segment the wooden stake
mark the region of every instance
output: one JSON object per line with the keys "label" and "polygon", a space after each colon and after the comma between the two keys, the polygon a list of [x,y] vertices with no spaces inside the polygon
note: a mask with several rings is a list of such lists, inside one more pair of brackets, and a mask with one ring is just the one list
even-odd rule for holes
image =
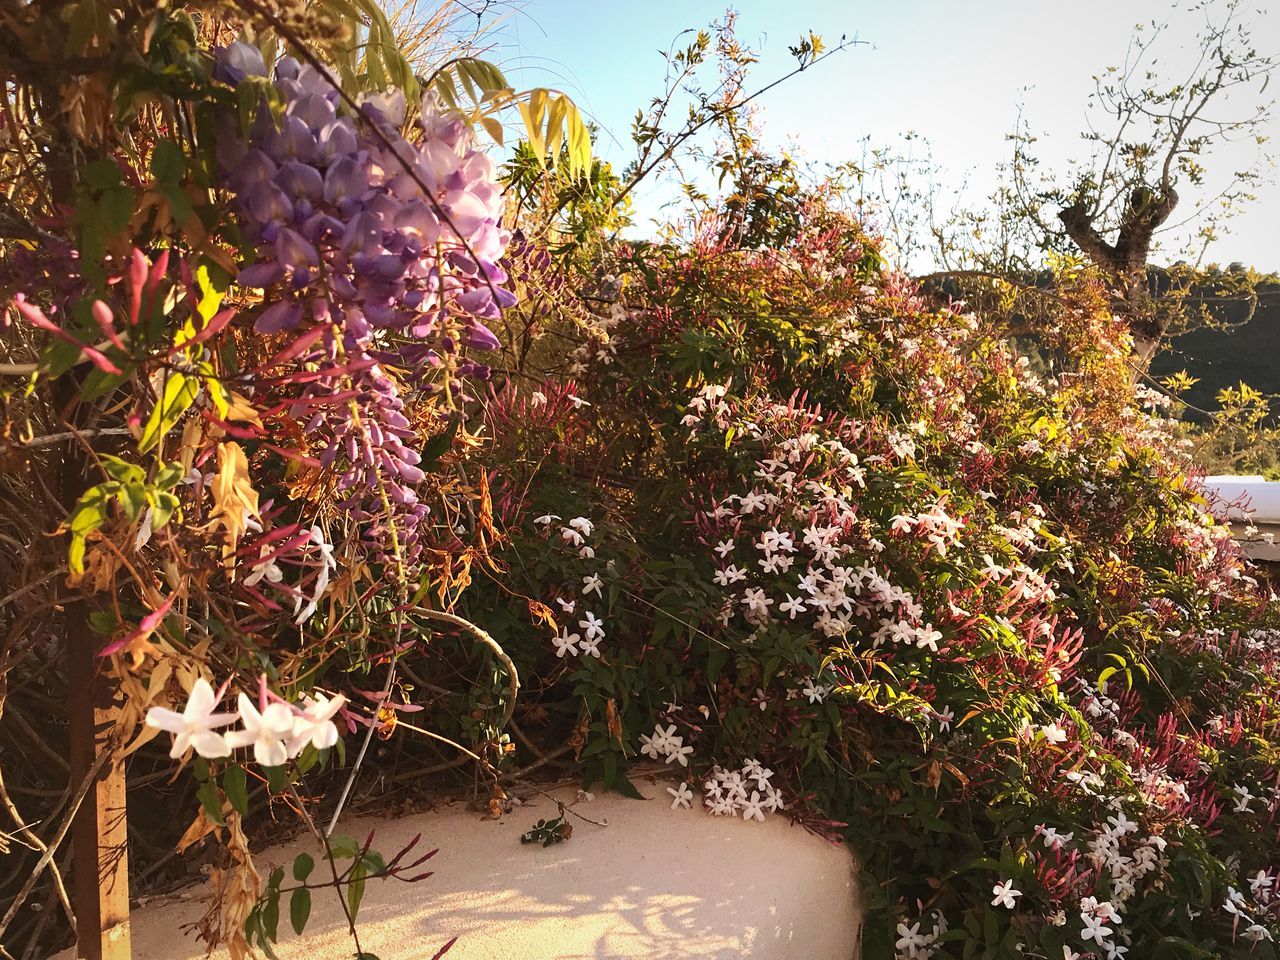
{"label": "wooden stake", "polygon": [[[125,773],[123,761],[112,757],[103,765],[85,797],[73,825],[73,888],[70,895],[77,919],[77,955],[80,960],[131,960]],[[70,751],[71,783],[78,784],[85,778],[102,752],[119,749],[114,734],[122,699],[117,684],[102,672],[107,663],[95,655],[98,640],[90,630],[85,601],[79,600],[67,604],[65,619],[70,697]]]}

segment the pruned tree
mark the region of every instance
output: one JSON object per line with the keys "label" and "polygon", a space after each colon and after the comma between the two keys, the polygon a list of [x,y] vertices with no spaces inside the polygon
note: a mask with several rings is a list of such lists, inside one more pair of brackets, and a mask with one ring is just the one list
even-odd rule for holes
{"label": "pruned tree", "polygon": [[[1203,0],[1182,11],[1201,22],[1176,59],[1187,65],[1175,69],[1169,49],[1179,42],[1174,20],[1137,25],[1123,62],[1098,74],[1089,101],[1083,156],[1056,170],[1043,156],[1043,143],[1021,113],[1009,138],[1012,156],[996,168],[997,187],[981,204],[971,205],[935,164],[927,138],[912,131],[888,146],[865,143],[862,156],[836,167],[832,178],[854,208],[885,234],[900,263],[928,286],[1008,314],[1016,332],[1034,332],[1039,322],[1058,313],[1053,277],[1065,267],[1084,266],[1097,274],[1111,295],[1113,314],[1133,332],[1135,376],[1142,373],[1167,337],[1205,323],[1224,323],[1223,305],[1245,303],[1244,320],[1252,317],[1260,275],[1250,270],[1220,270],[1208,260],[1225,222],[1255,199],[1253,189],[1271,167],[1264,130],[1273,115],[1266,92],[1276,59],[1258,51],[1243,0]],[[1233,142],[1250,145],[1254,156],[1228,164],[1218,149]]]}
{"label": "pruned tree", "polygon": [[[1035,139],[1021,122],[1013,137],[1015,156],[1010,168],[1010,212],[1031,232],[1027,246],[1047,252],[1079,252],[1102,273],[1112,293],[1115,313],[1131,326],[1136,364],[1144,370],[1179,316],[1178,301],[1189,288],[1221,223],[1254,197],[1251,191],[1268,165],[1263,130],[1271,114],[1271,103],[1263,98],[1276,60],[1257,51],[1241,0],[1207,0],[1189,9],[1205,19],[1195,38],[1193,64],[1183,77],[1170,77],[1162,67],[1160,56],[1170,23],[1139,25],[1123,63],[1096,76],[1084,138],[1090,152],[1060,177],[1046,176],[1034,152]],[[1165,231],[1190,228],[1191,236],[1177,253],[1181,263],[1172,290],[1153,276],[1152,267]],[[1257,146],[1252,164],[1210,175],[1210,154],[1225,143],[1244,140]]]}

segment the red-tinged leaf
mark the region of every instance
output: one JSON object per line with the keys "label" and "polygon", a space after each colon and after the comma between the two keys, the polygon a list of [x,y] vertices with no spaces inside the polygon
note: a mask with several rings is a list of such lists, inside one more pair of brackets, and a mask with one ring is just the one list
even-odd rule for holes
{"label": "red-tinged leaf", "polygon": [[260,373],[293,360],[307,352],[329,331],[329,327],[319,326],[299,336],[289,345],[274,355],[257,368],[254,372]]}
{"label": "red-tinged leaf", "polygon": [[246,425],[234,424],[219,417],[211,411],[202,409],[199,412],[202,418],[208,422],[216,425],[225,433],[233,438],[251,440],[258,439],[266,435],[266,431],[251,424]]}
{"label": "red-tinged leaf", "polygon": [[[278,548],[264,555],[258,556],[256,552],[250,562],[254,566],[270,563],[284,555],[303,546],[310,541],[310,533],[307,532],[290,539],[281,544]],[[260,548],[262,541],[256,541],[254,545]],[[243,548],[236,553],[240,556],[245,552]]]}
{"label": "red-tinged leaf", "polygon": [[205,342],[226,327],[236,314],[236,309],[228,308],[217,313],[209,320],[208,324],[193,337],[180,345],[170,349],[170,356],[182,349]]}
{"label": "red-tinged leaf", "polygon": [[395,869],[397,865],[417,844],[421,838],[421,833],[418,833],[405,844],[386,865],[385,872],[390,873]]}
{"label": "red-tinged leaf", "polygon": [[93,347],[83,344],[47,317],[41,308],[26,301],[24,295],[20,293],[15,296],[14,303],[20,314],[31,324],[80,349],[83,355],[99,369],[106,373],[119,375],[123,372],[103,354]]}
{"label": "red-tinged leaf", "polygon": [[161,251],[152,265],[145,287],[146,292],[151,293],[155,291],[166,272],[169,258],[170,251],[166,249]]}
{"label": "red-tinged leaf", "polygon": [[256,585],[251,585],[241,584],[240,587],[264,606],[273,611],[280,611],[283,609],[281,606],[258,589]]}
{"label": "red-tinged leaf", "polygon": [[319,460],[307,456],[296,450],[290,450],[270,444],[265,444],[266,448],[271,450],[284,458],[295,461],[310,468],[319,469],[322,465]]}
{"label": "red-tinged leaf", "polygon": [[[246,544],[238,549],[237,555],[246,554],[264,545],[287,539],[302,530],[301,524],[293,523],[270,530],[251,544]],[[274,516],[279,510],[269,512]],[[265,509],[264,514],[269,513]]]}
{"label": "red-tinged leaf", "polygon": [[440,960],[456,943],[459,937],[455,936],[442,946],[432,958],[432,960]]}
{"label": "red-tinged leaf", "polygon": [[360,392],[357,388],[319,397],[313,397],[294,405],[295,410],[308,410],[316,407],[337,405],[360,396]]}
{"label": "red-tinged leaf", "polygon": [[[434,871],[429,871],[406,879],[402,882],[410,883],[417,882],[428,878],[434,875]],[[452,940],[450,943],[446,945],[446,949],[454,944]],[[443,956],[443,951],[435,956]]]}
{"label": "red-tinged leaf", "polygon": [[177,594],[172,594],[159,608],[143,617],[137,628],[118,639],[110,643],[99,651],[99,656],[105,657],[114,654],[138,641],[147,639],[158,627],[170,610]]}

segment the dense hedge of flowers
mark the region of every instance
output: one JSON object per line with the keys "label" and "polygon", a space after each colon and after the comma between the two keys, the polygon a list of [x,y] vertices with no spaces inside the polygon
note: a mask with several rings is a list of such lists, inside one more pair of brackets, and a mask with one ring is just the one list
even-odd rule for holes
{"label": "dense hedge of flowers", "polygon": [[[340,815],[364,763],[404,764],[403,780],[477,761],[497,816],[531,754],[633,796],[635,766],[666,771],[672,814],[791,820],[852,847],[863,870],[867,958],[1272,956],[1280,919],[1275,703],[1280,672],[1280,624],[1271,592],[1245,564],[1199,491],[1158,396],[1132,387],[1128,345],[1095,278],[1064,265],[1056,324],[1016,346],[993,319],[925,298],[827,194],[802,198],[772,242],[705,219],[671,242],[641,245],[581,232],[612,221],[615,181],[595,167],[573,182],[572,244],[543,216],[553,194],[521,180],[546,171],[525,146],[501,175],[477,144],[470,117],[414,90],[407,67],[330,74],[318,58],[264,60],[262,49],[160,8],[135,56],[159,77],[150,104],[181,98],[197,121],[141,127],[95,148],[53,216],[40,220],[50,242],[5,248],[6,353],[28,352],[30,389],[9,408],[34,521],[6,537],[35,546],[61,531],[67,548],[10,595],[26,603],[5,653],[15,688],[69,694],[59,678],[18,671],[52,646],[39,591],[59,579],[82,600],[123,705],[112,741],[155,781],[188,763],[190,822],[178,848],[218,841],[205,936],[241,957],[277,938],[283,872],[258,876],[245,830],[286,804],[308,825]],[[355,914],[365,879],[413,868],[337,836],[328,849],[352,866],[314,887],[298,862],[290,907],[305,923],[312,889],[334,886]],[[431,757],[372,747],[400,728],[430,735]],[[45,481],[57,455],[74,468],[56,495]],[[468,61],[470,85],[493,71]]]}
{"label": "dense hedge of flowers", "polygon": [[[1109,326],[1099,288],[1082,275],[1056,329],[1027,357],[961,304],[933,307],[879,262],[873,241],[814,202],[807,232],[786,249],[747,253],[696,235],[688,245],[630,251],[604,335],[592,330],[590,357],[577,357],[571,404],[559,384],[499,388],[489,407],[495,494],[510,533],[511,578],[554,612],[541,639],[494,611],[486,620],[525,672],[556,680],[541,693],[543,707],[565,720],[587,776],[629,791],[628,764],[658,760],[686,781],[672,806],[695,794],[712,813],[754,819],[786,814],[852,844],[863,867],[869,918],[864,947],[867,957],[1072,957],[1269,955],[1277,926],[1277,785],[1273,739],[1278,650],[1270,601],[1201,496],[1159,410],[1161,397],[1130,388],[1123,335]],[[481,591],[463,600],[476,617],[503,601],[502,592]],[[1035,373],[1045,356],[1056,357],[1057,374]]]}

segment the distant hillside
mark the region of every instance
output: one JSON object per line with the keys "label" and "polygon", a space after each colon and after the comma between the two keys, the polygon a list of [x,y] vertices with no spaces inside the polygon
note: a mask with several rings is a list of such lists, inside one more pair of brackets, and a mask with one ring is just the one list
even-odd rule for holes
{"label": "distant hillside", "polygon": [[[1243,381],[1266,394],[1280,394],[1280,283],[1266,283],[1259,287],[1259,303],[1255,315],[1246,323],[1240,324],[1248,309],[1245,303],[1224,303],[1217,312],[1228,325],[1225,329],[1201,329],[1174,338],[1151,364],[1152,376],[1161,377],[1184,369],[1199,380],[1183,397],[1196,406],[1212,410],[1217,408],[1215,397],[1220,389]],[[1273,409],[1280,413],[1280,405],[1273,402]]]}

